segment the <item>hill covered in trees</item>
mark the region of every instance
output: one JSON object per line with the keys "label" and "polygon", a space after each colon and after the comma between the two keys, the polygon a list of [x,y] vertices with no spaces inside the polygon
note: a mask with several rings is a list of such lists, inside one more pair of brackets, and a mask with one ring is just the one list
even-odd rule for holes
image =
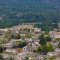
{"label": "hill covered in trees", "polygon": [[28,23],[33,22],[41,22],[43,25],[44,27],[46,25],[51,27],[52,26],[54,25],[55,28],[57,26],[55,26],[58,21],[60,21],[60,0],[0,0],[0,28],[10,27],[14,25],[17,25],[22,23],[26,23],[30,22]]}

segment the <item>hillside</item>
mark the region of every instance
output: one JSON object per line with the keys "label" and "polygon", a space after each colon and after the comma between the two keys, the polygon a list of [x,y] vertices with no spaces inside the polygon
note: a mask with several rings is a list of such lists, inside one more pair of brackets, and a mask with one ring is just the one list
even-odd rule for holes
{"label": "hillside", "polygon": [[32,22],[42,22],[48,25],[48,24],[51,25],[53,24],[51,23],[55,23],[59,21],[60,19],[60,0],[0,0],[0,28],[9,27],[13,26],[14,25],[21,24],[19,23]]}
{"label": "hillside", "polygon": [[27,10],[35,11],[33,10],[38,11],[44,10],[42,11],[48,10],[49,12],[49,10],[53,11],[51,10],[60,11],[60,7],[59,9],[60,5],[60,0],[16,0],[18,1],[14,0],[0,0],[0,9],[5,9],[3,8],[7,9],[6,8],[9,10],[10,8],[11,10],[15,9],[19,10],[17,9],[21,10],[22,9],[26,10],[27,13]]}

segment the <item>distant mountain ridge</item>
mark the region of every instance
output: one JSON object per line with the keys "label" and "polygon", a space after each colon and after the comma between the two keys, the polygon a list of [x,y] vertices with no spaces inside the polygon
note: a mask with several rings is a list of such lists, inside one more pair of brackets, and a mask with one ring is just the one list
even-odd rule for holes
{"label": "distant mountain ridge", "polygon": [[34,10],[35,8],[36,11],[41,10],[60,10],[60,0],[0,0],[0,9],[2,8],[6,8],[10,9],[8,8],[12,9],[10,8],[19,9],[27,9],[30,10],[28,9]]}

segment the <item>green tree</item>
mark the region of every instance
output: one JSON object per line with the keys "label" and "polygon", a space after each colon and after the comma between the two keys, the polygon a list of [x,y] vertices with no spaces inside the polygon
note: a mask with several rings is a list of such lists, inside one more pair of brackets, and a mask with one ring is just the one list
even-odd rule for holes
{"label": "green tree", "polygon": [[41,45],[43,46],[39,46],[37,49],[37,53],[43,54],[47,54],[48,50],[47,52],[47,45]]}
{"label": "green tree", "polygon": [[59,49],[60,47],[60,42],[59,40],[58,47]]}
{"label": "green tree", "polygon": [[42,45],[42,52],[43,54],[47,54],[48,50],[47,49],[47,45]]}
{"label": "green tree", "polygon": [[26,42],[19,42],[18,47],[22,47],[26,46]]}
{"label": "green tree", "polygon": [[3,53],[3,48],[4,47],[0,46],[0,53]]}
{"label": "green tree", "polygon": [[40,39],[40,43],[41,45],[45,45],[46,43],[46,41],[43,34],[41,34],[39,38]]}
{"label": "green tree", "polygon": [[26,42],[18,41],[20,42],[16,42],[12,45],[14,45],[14,47],[24,48],[22,47],[26,46],[27,43]]}
{"label": "green tree", "polygon": [[36,51],[37,53],[41,53],[42,51],[42,46],[39,46]]}
{"label": "green tree", "polygon": [[48,35],[49,36],[45,36],[46,41],[51,41],[52,40],[50,36]]}
{"label": "green tree", "polygon": [[28,60],[29,57],[25,57],[25,59],[23,60]]}
{"label": "green tree", "polygon": [[0,56],[0,60],[3,60],[3,56],[1,54]]}
{"label": "green tree", "polygon": [[54,50],[53,46],[51,46],[53,45],[49,43],[48,42],[47,47],[48,52],[53,52]]}
{"label": "green tree", "polygon": [[12,57],[10,57],[10,60],[14,60],[14,58]]}
{"label": "green tree", "polygon": [[44,25],[42,28],[42,30],[46,31],[47,32],[51,31],[50,30],[49,26],[48,25]]}
{"label": "green tree", "polygon": [[12,34],[11,38],[12,37],[14,39],[20,39],[21,38],[20,34]]}
{"label": "green tree", "polygon": [[47,52],[53,52],[54,50],[53,46],[49,43],[48,44],[39,46],[36,51],[38,53],[47,54]]}

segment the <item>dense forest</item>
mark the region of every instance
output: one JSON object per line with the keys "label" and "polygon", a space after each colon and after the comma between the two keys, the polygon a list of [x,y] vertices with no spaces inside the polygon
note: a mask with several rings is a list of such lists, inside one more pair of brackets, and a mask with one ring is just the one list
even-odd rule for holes
{"label": "dense forest", "polygon": [[46,26],[44,27],[49,27],[49,29],[52,29],[54,26],[54,28],[58,26],[57,25],[58,21],[60,21],[60,0],[0,0],[0,28],[4,28],[9,27],[23,23],[37,22],[38,22],[42,23],[39,25],[37,25],[43,29],[45,29],[42,27]]}

